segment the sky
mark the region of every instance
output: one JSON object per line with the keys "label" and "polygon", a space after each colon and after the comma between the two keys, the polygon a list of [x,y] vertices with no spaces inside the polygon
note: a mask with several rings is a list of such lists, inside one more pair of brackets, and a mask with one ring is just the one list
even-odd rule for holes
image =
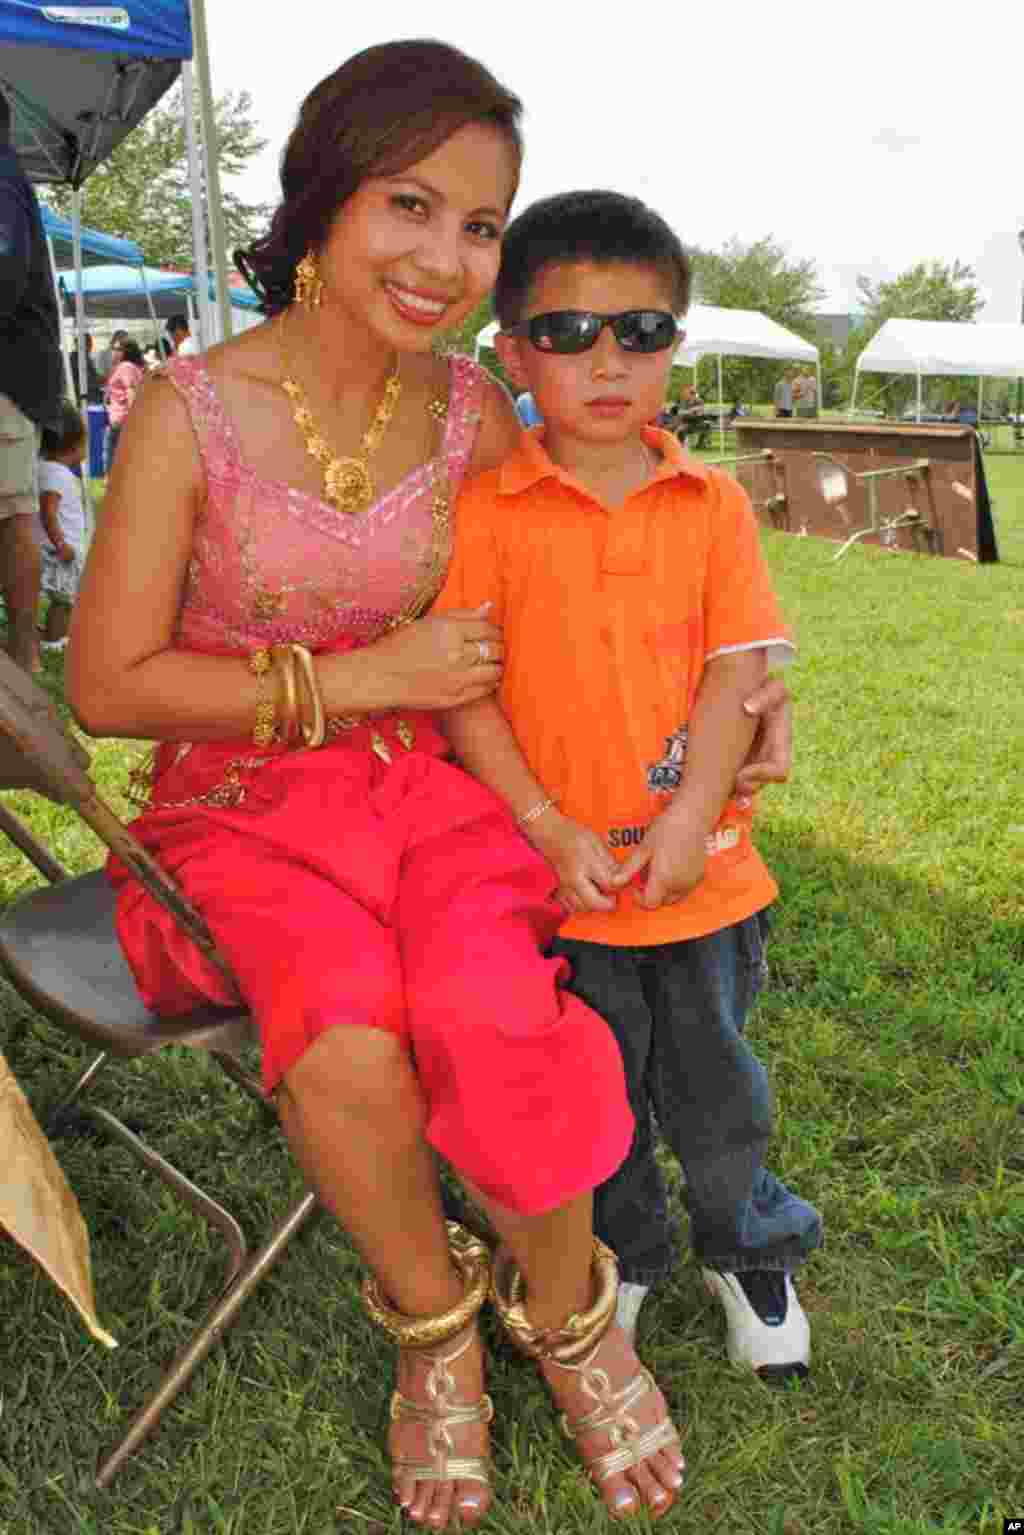
{"label": "sky", "polygon": [[986,303],[980,320],[1015,321],[1022,318],[1024,178],[1020,61],[1024,47],[1024,9],[1017,0],[977,0],[973,5],[871,0],[778,6],[764,0],[695,5],[649,2],[638,8],[592,0],[433,0],[432,6],[395,0],[380,8],[347,0],[292,0],[275,8],[242,0],[205,0],[214,93],[248,90],[267,148],[231,186],[248,201],[277,201],[277,162],[303,96],[323,77],[364,46],[403,37],[436,36],[476,56],[523,99],[526,160],[517,206],[570,187],[606,187],[642,197],[668,219],[685,242],[715,249],[734,236],[745,244],[771,234],[796,259],[813,259],[827,296],[820,308],[841,313],[856,303],[856,276],[888,279],[923,259],[972,265]]}

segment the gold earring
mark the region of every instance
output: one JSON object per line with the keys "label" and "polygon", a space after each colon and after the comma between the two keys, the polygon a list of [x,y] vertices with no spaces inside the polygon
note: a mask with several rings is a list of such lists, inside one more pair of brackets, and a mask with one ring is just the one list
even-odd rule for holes
{"label": "gold earring", "polygon": [[295,269],[294,286],[294,296],[297,303],[310,311],[320,307],[322,300],[323,283],[312,246],[310,247]]}

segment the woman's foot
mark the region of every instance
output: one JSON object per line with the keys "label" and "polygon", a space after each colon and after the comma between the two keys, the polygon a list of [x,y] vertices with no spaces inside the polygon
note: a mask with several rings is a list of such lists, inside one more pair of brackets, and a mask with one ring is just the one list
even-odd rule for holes
{"label": "woman's foot", "polygon": [[[540,1367],[556,1403],[564,1415],[563,1424],[576,1441],[579,1451],[612,1517],[624,1518],[639,1512],[644,1505],[654,1519],[668,1512],[682,1483],[685,1464],[677,1437],[642,1457],[639,1463],[601,1478],[600,1458],[629,1448],[631,1438],[639,1446],[645,1437],[671,1421],[665,1399],[642,1365],[622,1327],[613,1321],[585,1361],[575,1366],[562,1365],[549,1358],[540,1360]],[[607,1426],[578,1429],[587,1419]]]}
{"label": "woman's foot", "polygon": [[[484,1517],[491,1503],[491,1488],[483,1478],[489,1459],[490,1399],[484,1395],[484,1354],[475,1323],[448,1341],[432,1349],[402,1349],[398,1357],[396,1389],[392,1402],[388,1447],[393,1463],[393,1485],[396,1498],[409,1519],[434,1532],[461,1522],[463,1529],[473,1527]],[[458,1475],[476,1469],[479,1476]],[[478,1462],[472,1469],[466,1462]],[[428,1467],[432,1475],[421,1474]]]}

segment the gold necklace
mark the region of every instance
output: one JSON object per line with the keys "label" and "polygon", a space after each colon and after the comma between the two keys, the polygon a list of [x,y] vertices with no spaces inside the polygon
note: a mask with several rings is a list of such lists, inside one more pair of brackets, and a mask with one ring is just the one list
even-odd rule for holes
{"label": "gold necklace", "polygon": [[374,502],[374,485],[368,461],[378,445],[397,408],[401,390],[397,356],[394,371],[388,379],[372,420],[361,441],[361,457],[334,455],[313,416],[301,386],[290,373],[282,320],[281,340],[283,371],[281,386],[291,402],[293,418],[304,440],[307,452],[322,468],[324,498],[342,512],[353,516],[365,511]]}

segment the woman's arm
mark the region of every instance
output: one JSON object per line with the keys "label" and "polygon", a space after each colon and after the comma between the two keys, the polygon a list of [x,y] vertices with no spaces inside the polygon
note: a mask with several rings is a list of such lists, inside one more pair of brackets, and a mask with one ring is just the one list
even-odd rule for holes
{"label": "woman's arm", "polygon": [[[127,418],[72,621],[66,676],[67,699],[84,728],[94,734],[160,739],[213,740],[250,735],[263,688],[242,659],[203,656],[172,647],[192,545],[194,520],[204,494],[204,472],[184,403],[166,380],[145,389]],[[500,680],[500,633],[477,614],[451,613],[410,624],[363,650],[317,659],[316,669],[328,714],[350,714],[394,708],[446,708],[486,695]],[[479,665],[478,639],[487,640],[493,661]]]}

